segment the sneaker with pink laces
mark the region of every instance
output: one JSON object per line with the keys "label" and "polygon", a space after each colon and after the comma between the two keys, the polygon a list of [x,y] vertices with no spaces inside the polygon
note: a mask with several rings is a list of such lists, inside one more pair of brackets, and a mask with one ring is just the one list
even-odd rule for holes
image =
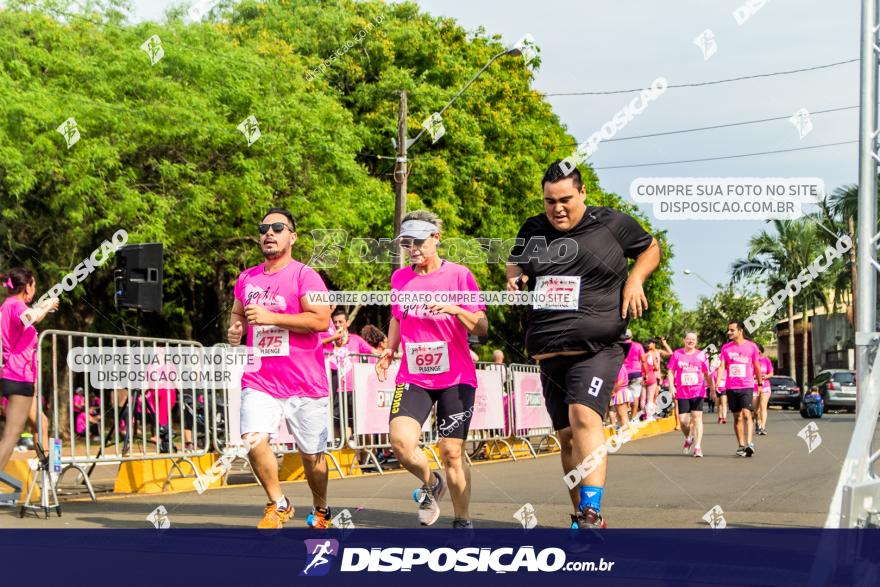
{"label": "sneaker with pink laces", "polygon": [[694,449],[693,456],[698,458],[702,458],[704,456],[700,447],[695,447]]}

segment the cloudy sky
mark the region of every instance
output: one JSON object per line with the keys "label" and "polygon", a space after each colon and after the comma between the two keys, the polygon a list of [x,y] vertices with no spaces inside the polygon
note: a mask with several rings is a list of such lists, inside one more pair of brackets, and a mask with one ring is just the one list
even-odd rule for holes
{"label": "cloudy sky", "polygon": [[[671,86],[815,67],[859,57],[859,2],[855,0],[769,0],[739,26],[732,13],[751,0],[604,0],[417,0],[426,12],[455,18],[467,31],[483,26],[489,34],[499,34],[510,44],[529,32],[541,48],[542,67],[535,75],[534,88],[548,93],[605,91],[645,87],[661,75]],[[628,199],[630,182],[639,177],[820,177],[829,192],[840,185],[858,182],[857,145],[852,144],[766,155],[657,166],[643,164],[729,156],[807,147],[858,139],[857,109],[811,115],[812,131],[801,139],[795,125],[785,120],[649,138],[602,143],[591,159],[604,188]],[[671,88],[619,133],[618,138],[794,115],[801,107],[813,112],[858,105],[858,62],[823,69],[700,87]],[[712,288],[697,277],[682,273],[687,268],[712,284],[729,282],[728,269],[733,260],[746,255],[748,237],[766,225],[760,221],[657,220],[650,206],[640,205],[657,227],[667,230],[674,249],[675,290],[686,307],[692,307],[699,296],[712,294]],[[547,99],[574,137],[583,142],[636,95],[616,94],[603,96],[551,96]],[[135,20],[160,20],[172,0],[133,0]],[[707,60],[693,40],[708,28],[713,32],[718,51]]]}

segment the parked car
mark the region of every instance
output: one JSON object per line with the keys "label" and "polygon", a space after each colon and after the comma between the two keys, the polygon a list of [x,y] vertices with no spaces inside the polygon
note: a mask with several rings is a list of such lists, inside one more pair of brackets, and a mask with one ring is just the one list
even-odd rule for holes
{"label": "parked car", "polygon": [[800,404],[800,389],[795,380],[787,376],[770,376],[771,396],[770,394],[769,405],[779,405],[786,409],[790,408],[794,409],[798,409]]}
{"label": "parked car", "polygon": [[824,409],[840,408],[855,409],[856,399],[855,371],[836,369],[829,369],[819,373],[810,384],[810,388],[820,393],[824,401]]}

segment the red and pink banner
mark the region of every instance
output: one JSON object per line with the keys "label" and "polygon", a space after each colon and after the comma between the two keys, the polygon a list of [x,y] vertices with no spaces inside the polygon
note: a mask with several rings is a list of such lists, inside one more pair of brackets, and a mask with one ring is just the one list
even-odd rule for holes
{"label": "red and pink banner", "polygon": [[514,418],[518,430],[552,427],[552,423],[545,406],[540,377],[540,373],[532,372],[512,371],[513,381]]}

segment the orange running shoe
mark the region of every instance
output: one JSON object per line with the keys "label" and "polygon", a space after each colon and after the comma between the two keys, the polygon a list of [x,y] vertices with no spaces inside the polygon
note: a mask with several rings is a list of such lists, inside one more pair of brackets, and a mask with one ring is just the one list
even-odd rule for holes
{"label": "orange running shoe", "polygon": [[332,515],[329,506],[324,508],[314,508],[311,514],[307,518],[307,523],[309,527],[317,529],[325,529],[332,528]]}
{"label": "orange running shoe", "polygon": [[271,502],[266,505],[263,518],[259,523],[257,529],[278,529],[282,528],[284,523],[293,517],[295,509],[288,501],[288,507],[284,510],[279,510],[274,502]]}

